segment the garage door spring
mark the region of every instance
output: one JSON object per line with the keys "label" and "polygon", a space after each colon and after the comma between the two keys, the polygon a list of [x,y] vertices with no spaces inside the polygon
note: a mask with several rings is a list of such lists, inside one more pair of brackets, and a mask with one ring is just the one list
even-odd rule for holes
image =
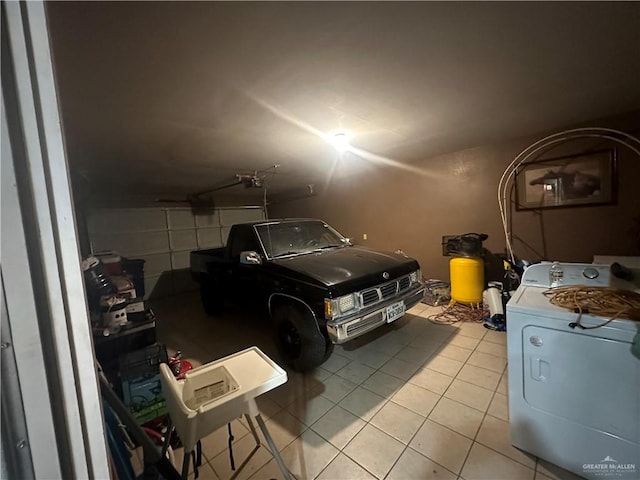
{"label": "garage door spring", "polygon": [[[574,286],[557,287],[543,292],[552,304],[568,309],[578,314],[577,320],[569,324],[570,328],[592,329],[604,326],[618,318],[624,318],[640,322],[640,294],[631,291],[602,287],[590,287],[578,285]],[[581,321],[584,314],[591,314],[609,318],[603,324],[587,326],[582,325]]]}

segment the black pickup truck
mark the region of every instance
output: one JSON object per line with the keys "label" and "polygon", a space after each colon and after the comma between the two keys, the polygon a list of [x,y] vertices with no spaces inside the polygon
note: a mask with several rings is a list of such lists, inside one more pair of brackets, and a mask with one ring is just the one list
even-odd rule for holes
{"label": "black pickup truck", "polygon": [[232,225],[226,247],[191,252],[191,272],[200,283],[201,297],[205,311],[211,315],[218,313],[226,300],[244,303],[256,299],[266,305],[273,321],[278,347],[285,361],[295,370],[302,371],[311,369],[325,361],[333,351],[333,344],[341,344],[403,316],[408,309],[423,299],[424,289],[418,262],[400,253],[386,253],[354,245],[325,222],[315,219],[283,219]]}

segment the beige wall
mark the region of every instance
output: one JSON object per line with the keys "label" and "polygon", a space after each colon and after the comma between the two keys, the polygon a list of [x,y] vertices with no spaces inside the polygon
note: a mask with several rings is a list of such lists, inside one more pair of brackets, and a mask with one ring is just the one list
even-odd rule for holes
{"label": "beige wall", "polygon": [[[428,158],[411,165],[417,172],[371,163],[350,154],[337,164],[333,177],[325,190],[310,198],[274,205],[268,209],[270,218],[300,216],[321,218],[358,244],[386,250],[400,249],[419,260],[426,278],[448,279],[448,258],[441,255],[441,236],[471,232],[488,233],[486,247],[496,253],[504,252],[505,246],[497,202],[497,184],[505,168],[521,150],[547,134],[530,137]],[[639,240],[632,238],[633,218],[640,217],[640,158],[624,147],[618,146],[617,204],[608,206],[582,207],[515,212],[513,218],[514,248],[516,255],[531,261],[545,259],[578,262],[591,262],[593,254],[640,255]],[[590,126],[617,128],[639,135],[640,111],[603,121],[591,122]],[[609,146],[599,140],[569,144],[548,154],[552,157],[569,152],[579,153],[591,148]]]}

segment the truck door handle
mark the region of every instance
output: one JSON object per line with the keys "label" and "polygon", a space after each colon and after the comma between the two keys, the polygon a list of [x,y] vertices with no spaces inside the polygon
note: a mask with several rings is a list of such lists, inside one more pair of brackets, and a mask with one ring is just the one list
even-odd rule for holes
{"label": "truck door handle", "polygon": [[549,381],[550,375],[550,364],[546,361],[538,357],[530,357],[530,374],[532,379],[536,381],[545,382]]}

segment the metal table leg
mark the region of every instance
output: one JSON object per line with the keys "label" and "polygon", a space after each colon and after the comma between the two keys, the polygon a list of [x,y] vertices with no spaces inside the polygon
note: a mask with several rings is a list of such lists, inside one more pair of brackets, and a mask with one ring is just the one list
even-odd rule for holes
{"label": "metal table leg", "polygon": [[255,417],[262,432],[271,450],[271,452],[279,467],[283,475],[285,480],[293,480],[291,475],[288,470],[280,454],[280,453],[272,439],[262,418],[260,414],[257,414]]}
{"label": "metal table leg", "polygon": [[188,478],[189,463],[191,458],[191,452],[187,452],[185,449],[184,454],[183,461],[182,470],[181,474],[182,480],[187,480]]}

